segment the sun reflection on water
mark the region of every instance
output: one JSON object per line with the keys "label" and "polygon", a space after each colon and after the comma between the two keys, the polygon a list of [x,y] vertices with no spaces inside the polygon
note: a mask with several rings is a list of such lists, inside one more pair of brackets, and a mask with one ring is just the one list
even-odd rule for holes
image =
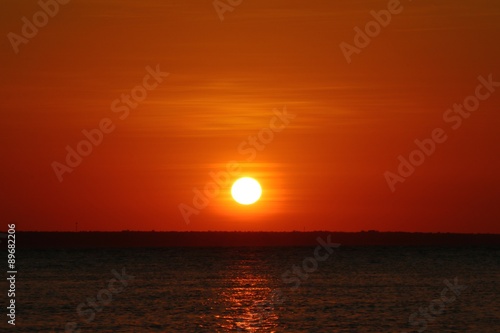
{"label": "sun reflection on water", "polygon": [[233,267],[228,267],[226,276],[227,288],[221,288],[219,296],[221,301],[225,306],[222,313],[218,314],[218,321],[224,330],[230,332],[274,332],[278,325],[278,316],[275,311],[272,301],[273,281],[271,277],[256,271],[262,271],[262,267],[259,267],[258,260],[247,260],[238,261]]}

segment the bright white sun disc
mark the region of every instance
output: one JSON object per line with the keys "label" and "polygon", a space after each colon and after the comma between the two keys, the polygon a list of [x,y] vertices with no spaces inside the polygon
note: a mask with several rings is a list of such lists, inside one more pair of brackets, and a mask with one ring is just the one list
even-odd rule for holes
{"label": "bright white sun disc", "polygon": [[260,198],[262,191],[260,184],[254,179],[249,177],[244,177],[235,181],[231,189],[231,194],[235,201],[241,204],[246,205],[252,204],[256,202]]}

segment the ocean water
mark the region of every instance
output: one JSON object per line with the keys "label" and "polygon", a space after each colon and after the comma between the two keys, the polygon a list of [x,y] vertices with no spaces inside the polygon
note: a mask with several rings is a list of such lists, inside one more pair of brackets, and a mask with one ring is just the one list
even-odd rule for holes
{"label": "ocean water", "polygon": [[[350,332],[354,333],[373,332],[461,332],[500,333],[500,248],[339,247],[331,250],[319,249],[315,255],[315,247],[277,248],[173,248],[151,249],[61,250],[24,250],[19,252],[16,286],[16,328],[9,326],[4,314],[1,332]],[[6,291],[8,287],[4,280],[0,287]]]}

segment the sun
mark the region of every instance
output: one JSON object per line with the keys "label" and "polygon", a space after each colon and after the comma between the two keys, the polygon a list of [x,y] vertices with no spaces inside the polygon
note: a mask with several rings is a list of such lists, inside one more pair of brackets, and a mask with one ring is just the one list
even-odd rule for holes
{"label": "sun", "polygon": [[249,205],[255,203],[261,197],[262,191],[261,187],[258,181],[250,177],[243,177],[235,181],[231,189],[231,193],[234,200],[239,203],[243,205]]}

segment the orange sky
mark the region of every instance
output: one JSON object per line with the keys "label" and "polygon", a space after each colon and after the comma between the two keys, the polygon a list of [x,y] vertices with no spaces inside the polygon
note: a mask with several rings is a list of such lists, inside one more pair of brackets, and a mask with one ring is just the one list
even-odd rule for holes
{"label": "orange sky", "polygon": [[[443,117],[446,111],[475,93],[479,75],[500,83],[500,4],[497,0],[465,1],[403,1],[389,23],[347,62],[339,45],[344,42],[354,45],[355,31],[374,19],[370,12],[388,9],[388,1],[283,1],[246,0],[223,14],[222,22],[211,1],[94,1],[73,0],[59,6],[58,12],[32,37],[14,47],[8,33],[22,35],[23,17],[31,21],[41,6],[35,1],[5,1],[1,1],[0,26],[4,36],[0,45],[1,66],[0,133],[1,145],[0,210],[3,223],[16,222],[18,230],[74,230],[76,221],[82,230],[340,230],[475,232],[500,233],[500,86],[494,91],[455,130]],[[260,179],[264,194],[257,204],[243,208],[229,198],[227,186],[186,224],[178,204],[193,206],[194,188],[202,189],[211,179],[208,172],[220,172],[232,159],[239,162],[243,174]],[[435,128],[442,128],[448,138],[402,183],[396,183],[394,193],[383,175],[388,171],[397,174],[399,154],[407,158],[416,147],[414,141],[428,139]],[[85,138],[81,131],[98,128],[103,119],[111,129],[71,173],[63,173],[61,183],[53,167],[54,161],[65,164],[67,146],[74,148]],[[238,145],[268,126],[275,113],[284,109],[295,116],[253,159],[239,152]],[[151,87],[143,101],[131,108],[120,102],[120,96],[145,83]],[[155,80],[150,73],[158,67],[165,75]]]}

